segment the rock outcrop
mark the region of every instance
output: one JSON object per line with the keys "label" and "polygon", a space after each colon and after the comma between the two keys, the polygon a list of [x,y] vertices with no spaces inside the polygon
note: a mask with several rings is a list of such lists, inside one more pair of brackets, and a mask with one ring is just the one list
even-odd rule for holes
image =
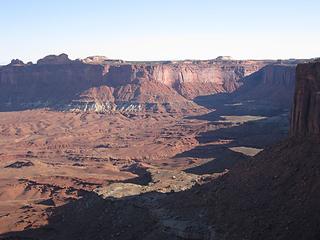
{"label": "rock outcrop", "polygon": [[290,133],[294,136],[303,136],[316,134],[320,134],[320,61],[310,63],[298,65],[296,72],[297,76],[294,103]]}
{"label": "rock outcrop", "polygon": [[110,59],[105,56],[90,56],[83,59],[79,59],[80,62],[87,64],[99,64],[103,65],[112,64],[121,64],[125,63],[125,61],[118,59]]}
{"label": "rock outcrop", "polygon": [[232,60],[232,57],[230,56],[220,56],[215,59],[217,60],[224,61],[228,61]]}
{"label": "rock outcrop", "polygon": [[10,66],[23,66],[24,64],[24,62],[22,60],[18,59],[12,59],[12,60],[9,65]]}
{"label": "rock outcrop", "polygon": [[102,64],[107,61],[108,61],[108,58],[105,56],[88,56],[90,57],[85,57],[87,58],[80,60],[84,63],[91,64]]}
{"label": "rock outcrop", "polygon": [[64,54],[56,55],[49,55],[43,58],[38,60],[37,63],[38,64],[44,65],[61,64],[67,64],[72,62],[68,57],[68,55],[63,53]]}

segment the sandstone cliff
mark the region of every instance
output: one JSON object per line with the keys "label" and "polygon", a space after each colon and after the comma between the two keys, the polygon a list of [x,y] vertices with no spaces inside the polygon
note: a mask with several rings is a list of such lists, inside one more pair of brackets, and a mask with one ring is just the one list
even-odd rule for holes
{"label": "sandstone cliff", "polygon": [[[269,92],[284,92],[292,88],[291,79],[293,75],[284,71],[273,65],[269,67],[263,68],[274,61],[251,61],[221,60],[162,62],[127,62],[116,60],[110,60],[105,57],[98,56],[74,61],[70,60],[66,54],[57,55],[51,55],[39,60],[36,64],[24,64],[16,59],[12,64],[0,68],[0,109],[4,110],[25,109],[37,107],[52,107],[65,110],[96,110],[111,111],[115,110],[134,111],[148,110],[153,111],[191,111],[200,107],[192,101],[195,97],[220,93],[231,93],[238,89],[243,83],[242,79],[251,75],[257,76],[251,80],[255,86],[258,82],[270,86]],[[262,68],[269,73],[253,75]],[[254,93],[258,95],[263,93],[264,87],[261,92]],[[251,92],[257,91],[254,88]]]}
{"label": "sandstone cliff", "polygon": [[310,63],[298,65],[296,72],[297,76],[296,83],[296,87],[294,99],[294,106],[292,115],[291,130],[290,128],[291,135],[305,135],[320,134],[320,61]]}
{"label": "sandstone cliff", "polygon": [[121,65],[99,64],[85,64],[79,61],[70,61],[64,54],[59,56],[49,56],[44,58],[34,65],[12,64],[0,68],[0,110],[14,110],[47,107],[61,110],[106,112],[118,110],[123,111],[163,111],[172,112],[195,111],[201,107],[191,101],[186,99],[179,94],[172,88],[154,79],[149,67],[134,65]]}
{"label": "sandstone cliff", "polygon": [[122,65],[106,65],[105,82],[109,87],[113,89],[113,94],[116,104],[120,106],[130,106],[130,109],[134,109],[156,111],[165,111],[169,112],[174,111],[192,111],[200,107],[195,104],[195,103],[183,97],[171,87],[160,81],[154,77],[154,66],[141,64],[126,64]]}
{"label": "sandstone cliff", "polygon": [[264,67],[260,70],[245,78],[240,81],[242,85],[233,95],[235,101],[253,101],[261,103],[270,104],[277,106],[289,108],[291,107],[295,84],[295,72],[296,64],[273,64]]}
{"label": "sandstone cliff", "polygon": [[40,65],[42,64],[15,66],[7,66],[0,68],[0,108],[3,110],[9,110],[32,107],[43,107],[47,105],[45,104],[64,102],[71,99],[77,94],[91,87],[101,85],[103,78],[103,67],[99,65],[89,65],[77,63],[73,63],[71,64],[52,64]]}
{"label": "sandstone cliff", "polygon": [[237,89],[240,85],[239,80],[246,76],[247,76],[265,66],[269,62],[261,61],[199,61],[197,62],[157,63],[156,64],[148,63],[115,65],[117,66],[110,66],[109,71],[107,76],[107,80],[111,85],[126,84],[135,80],[140,77],[148,78],[150,80],[155,80],[166,85],[179,93],[179,94],[188,99],[192,99],[198,96],[218,93],[223,92],[231,92]]}

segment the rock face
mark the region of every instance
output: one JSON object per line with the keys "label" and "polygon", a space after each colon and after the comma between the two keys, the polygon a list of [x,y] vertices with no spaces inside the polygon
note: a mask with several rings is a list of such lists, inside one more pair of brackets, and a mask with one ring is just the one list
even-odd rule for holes
{"label": "rock face", "polygon": [[[11,64],[0,68],[0,110],[9,110],[25,109],[37,107],[48,107],[76,111],[113,111],[117,110],[126,111],[158,111],[177,112],[192,111],[200,107],[192,101],[199,96],[210,95],[218,93],[229,93],[233,92],[243,85],[246,77],[252,81],[250,92],[259,96],[264,93],[266,84],[269,93],[285,96],[284,91],[290,92],[293,87],[292,82],[294,74],[288,69],[274,65],[267,66],[275,61],[240,61],[222,58],[213,60],[201,61],[153,62],[126,62],[118,60],[111,60],[105,57],[94,56],[81,60],[71,61],[66,54],[57,55],[51,55],[39,60],[36,64],[24,64],[19,61],[15,61]],[[262,87],[260,92],[254,87],[260,84]],[[257,72],[262,68],[263,72]]]}
{"label": "rock face", "polygon": [[267,64],[267,62],[259,61],[233,61],[223,62],[212,60],[214,61],[200,61],[188,62],[166,63],[158,63],[154,64],[150,63],[140,64],[128,64],[115,66],[111,66],[107,77],[108,81],[113,85],[130,83],[140,77],[147,78],[151,80],[155,80],[173,89],[184,97],[190,100],[198,96],[224,92],[231,92],[239,87],[239,80],[248,75],[258,70]]}
{"label": "rock face", "polygon": [[91,87],[101,85],[103,78],[103,67],[99,65],[88,65],[76,63],[55,65],[57,64],[44,65],[40,64],[20,66],[7,66],[0,68],[0,108],[3,110],[12,110],[21,108],[44,107],[47,105],[54,103],[64,102],[71,99],[77,94],[90,88]]}
{"label": "rock face", "polygon": [[[225,233],[222,239],[318,239],[320,235],[319,228],[320,220],[319,215],[320,211],[319,196],[320,184],[319,164],[320,154],[320,130],[320,62],[310,62],[312,63],[299,64],[296,69],[296,80],[291,127],[291,137],[284,141],[263,151],[253,159],[237,166],[226,176],[217,183],[212,183],[206,194],[211,198],[211,203],[208,207],[209,217],[214,225]],[[286,78],[281,78],[286,83]]]}
{"label": "rock face", "polygon": [[[258,115],[269,116],[281,113],[286,114],[290,114],[294,92],[295,82],[295,69],[297,64],[285,62],[286,63],[276,63],[270,64],[239,80],[236,85],[240,86],[232,92],[205,96],[200,96],[194,99],[195,102],[210,109],[221,109],[207,116],[213,119],[219,115],[228,115],[237,113],[240,115]],[[288,117],[285,123],[289,126]]]}
{"label": "rock face", "polygon": [[[216,239],[307,239],[319,239],[320,211],[320,175],[319,171],[320,165],[320,134],[319,130],[320,120],[319,116],[320,106],[319,96],[320,86],[320,62],[315,62],[298,65],[296,72],[296,86],[291,127],[291,137],[263,151],[255,157],[236,165],[225,175],[219,179],[192,191],[184,193],[177,199],[170,201],[171,211],[186,211],[190,208],[207,213],[207,219],[218,235]],[[276,71],[266,69],[267,76],[263,79],[266,83],[273,80],[269,76],[281,74],[276,79],[286,82],[286,70],[281,68]]]}
{"label": "rock face", "polygon": [[122,107],[138,110],[164,111],[168,112],[175,111],[184,111],[188,109],[197,108],[196,104],[180,95],[177,91],[168,85],[156,78],[155,73],[155,67],[150,65],[138,64],[134,65],[130,64],[125,64],[123,65],[118,65],[104,66],[108,69],[105,75],[106,84],[113,89],[113,95],[118,106],[124,106]]}
{"label": "rock face", "polygon": [[260,70],[256,72],[245,78],[241,81],[242,85],[233,95],[234,99],[240,101],[252,101],[265,103],[283,107],[290,108],[292,103],[292,99],[294,94],[295,80],[295,72],[296,64],[273,64],[264,67]]}
{"label": "rock face", "polygon": [[117,107],[115,104],[115,100],[112,94],[113,94],[112,89],[107,86],[100,86],[98,87],[93,87],[88,89],[74,97],[71,102],[59,106],[59,110],[67,111],[80,112],[90,112],[105,113],[115,111]]}
{"label": "rock face", "polygon": [[291,135],[295,136],[300,135],[305,136],[307,135],[320,134],[320,61],[311,63],[303,64],[298,65],[296,72],[297,76],[296,83],[296,87],[294,101],[294,106],[292,115],[291,130]]}
{"label": "rock face", "polygon": [[246,76],[247,76],[263,67],[267,63],[256,61],[258,62],[244,61],[231,61],[225,62],[214,61],[202,63],[184,64],[169,66],[164,65],[164,66],[156,71],[156,79],[172,87],[183,96],[189,99],[192,99],[198,96],[225,92],[230,93],[237,89],[240,85],[239,80]]}

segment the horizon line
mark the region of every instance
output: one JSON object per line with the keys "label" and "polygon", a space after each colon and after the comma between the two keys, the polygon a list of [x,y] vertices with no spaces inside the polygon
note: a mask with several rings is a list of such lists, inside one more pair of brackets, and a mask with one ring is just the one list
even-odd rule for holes
{"label": "horizon line", "polygon": [[275,58],[234,58],[230,55],[221,55],[211,58],[196,58],[166,59],[152,59],[138,60],[128,59],[122,58],[108,57],[104,55],[98,55],[100,54],[85,56],[87,57],[81,57],[71,58],[70,59],[69,54],[62,52],[63,53],[55,54],[49,54],[35,60],[34,61],[22,60],[24,58],[11,58],[11,60],[5,62],[5,61],[0,62],[0,66],[4,66],[10,64],[12,60],[20,60],[24,63],[32,62],[32,64],[37,64],[37,61],[44,58],[44,57],[51,56],[58,56],[63,54],[67,55],[70,60],[73,61],[79,60],[83,60],[90,57],[105,57],[107,62],[108,60],[112,61],[116,61],[117,60],[127,62],[173,62],[194,61],[206,61],[219,60],[219,59],[220,58],[231,58],[229,59],[220,59],[221,60],[228,61],[269,61],[290,60],[310,60],[319,58],[320,57],[302,58],[298,57],[298,58],[293,57]]}

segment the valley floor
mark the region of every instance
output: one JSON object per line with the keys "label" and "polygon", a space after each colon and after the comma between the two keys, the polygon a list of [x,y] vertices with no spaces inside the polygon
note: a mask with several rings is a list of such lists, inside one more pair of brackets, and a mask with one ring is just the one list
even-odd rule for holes
{"label": "valley floor", "polygon": [[[172,192],[185,191],[195,185],[200,185],[224,174],[236,163],[247,160],[271,143],[280,139],[286,135],[287,116],[282,114],[266,117],[245,115],[213,116],[207,114],[200,116],[164,113],[124,114],[119,113],[107,114],[59,112],[42,109],[17,112],[0,112],[0,233],[9,236],[17,232],[40,228],[52,222],[56,212],[77,202],[84,203],[84,199],[124,199],[124,203],[131,196],[144,196],[136,201],[137,206],[148,207],[146,219],[160,219],[161,226],[169,231],[169,235],[173,232],[182,238],[185,233],[185,228],[201,228],[205,227],[191,222],[178,220],[157,206],[159,199]],[[117,227],[109,231],[117,238]],[[114,214],[120,211],[117,204]],[[217,110],[210,113],[217,114]]]}

